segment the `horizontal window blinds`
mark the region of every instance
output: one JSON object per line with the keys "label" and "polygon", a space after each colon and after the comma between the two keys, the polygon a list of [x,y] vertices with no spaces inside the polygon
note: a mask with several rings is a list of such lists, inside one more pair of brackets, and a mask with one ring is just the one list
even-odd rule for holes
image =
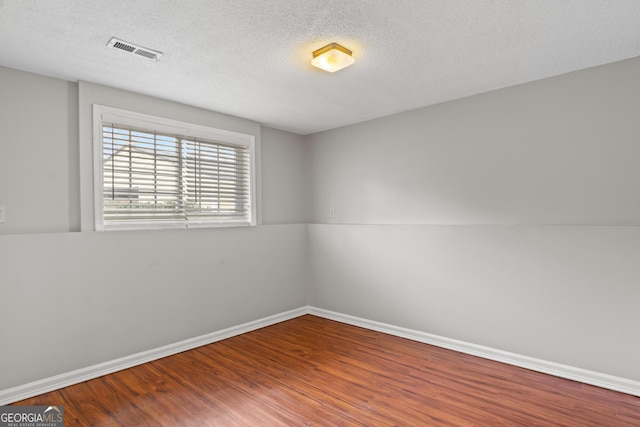
{"label": "horizontal window blinds", "polygon": [[165,134],[143,129],[138,129],[113,123],[102,123],[103,170],[103,220],[105,228],[122,224],[152,223],[157,224],[183,222],[184,226],[203,223],[236,224],[251,224],[250,165],[250,152],[247,146],[224,143],[196,138]]}

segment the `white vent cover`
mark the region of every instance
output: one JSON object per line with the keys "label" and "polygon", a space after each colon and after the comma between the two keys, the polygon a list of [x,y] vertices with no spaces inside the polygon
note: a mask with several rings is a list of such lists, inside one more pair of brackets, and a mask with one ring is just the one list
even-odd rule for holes
{"label": "white vent cover", "polygon": [[155,62],[162,56],[161,52],[146,48],[112,37],[106,46],[122,50],[126,52],[134,54]]}

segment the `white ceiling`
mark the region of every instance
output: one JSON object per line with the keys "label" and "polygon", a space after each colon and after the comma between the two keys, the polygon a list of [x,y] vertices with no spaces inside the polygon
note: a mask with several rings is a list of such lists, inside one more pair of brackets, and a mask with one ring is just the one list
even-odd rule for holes
{"label": "white ceiling", "polygon": [[[640,0],[625,0],[225,0],[0,0],[0,65],[74,81],[85,80],[247,118],[277,128],[307,134],[585,68],[640,56]],[[310,66],[312,51],[336,40],[353,51],[357,62],[351,67],[331,75]],[[165,53],[156,63],[105,46],[112,36]]]}

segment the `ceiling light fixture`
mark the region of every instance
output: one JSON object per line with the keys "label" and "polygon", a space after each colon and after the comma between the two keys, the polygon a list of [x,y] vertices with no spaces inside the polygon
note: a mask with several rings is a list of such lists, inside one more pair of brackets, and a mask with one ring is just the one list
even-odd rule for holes
{"label": "ceiling light fixture", "polygon": [[351,65],[356,61],[352,56],[352,51],[336,43],[332,43],[313,52],[313,58],[311,64],[319,68],[332,73]]}

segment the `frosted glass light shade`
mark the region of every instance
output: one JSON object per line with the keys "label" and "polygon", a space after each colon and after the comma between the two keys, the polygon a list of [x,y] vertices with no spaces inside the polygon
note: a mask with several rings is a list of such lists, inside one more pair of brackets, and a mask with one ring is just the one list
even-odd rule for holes
{"label": "frosted glass light shade", "polygon": [[334,72],[344,68],[354,63],[355,59],[351,56],[353,52],[336,43],[332,43],[313,52],[313,59],[310,64],[329,72]]}

